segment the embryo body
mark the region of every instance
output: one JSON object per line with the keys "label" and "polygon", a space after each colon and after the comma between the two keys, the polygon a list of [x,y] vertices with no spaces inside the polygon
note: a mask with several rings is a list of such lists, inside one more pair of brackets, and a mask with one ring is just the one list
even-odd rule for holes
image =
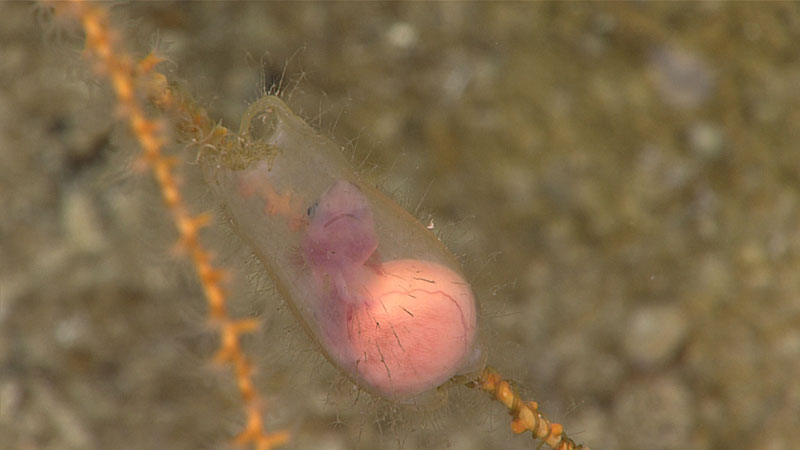
{"label": "embryo body", "polygon": [[334,349],[333,357],[340,361],[354,358],[346,334],[348,320],[352,320],[354,308],[370,301],[370,297],[360,290],[364,279],[374,275],[368,272],[381,270],[378,266],[367,267],[366,262],[378,248],[378,242],[374,227],[374,221],[368,201],[357,186],[344,180],[338,180],[307,211],[308,225],[301,242],[301,250],[312,276],[311,282],[318,297],[318,310],[314,312],[317,321],[321,324],[324,338],[329,340],[330,348]]}

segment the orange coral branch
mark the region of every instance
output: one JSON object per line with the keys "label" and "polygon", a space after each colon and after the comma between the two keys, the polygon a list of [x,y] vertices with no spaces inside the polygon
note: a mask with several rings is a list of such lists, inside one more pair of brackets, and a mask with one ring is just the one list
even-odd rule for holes
{"label": "orange coral branch", "polygon": [[476,382],[468,383],[469,387],[476,387],[488,393],[508,408],[513,418],[511,424],[512,431],[518,434],[530,430],[534,439],[539,439],[555,450],[589,450],[589,448],[582,445],[578,445],[568,438],[560,424],[551,422],[538,411],[538,404],[532,401],[526,402],[513,390],[508,382],[503,380],[500,374],[494,370],[487,367]]}
{"label": "orange coral branch", "polygon": [[[246,414],[246,428],[236,439],[236,444],[251,445],[258,450],[269,450],[286,442],[289,434],[284,431],[268,434],[264,428],[261,410],[261,400],[253,386],[252,366],[240,347],[240,335],[258,328],[255,320],[237,320],[230,317],[227,312],[225,291],[222,286],[222,271],[213,265],[209,252],[203,247],[198,238],[199,230],[209,222],[208,214],[192,215],[183,201],[173,169],[177,161],[162,152],[165,139],[157,121],[147,117],[139,100],[153,84],[142,87],[137,84],[138,76],[151,71],[160,60],[157,56],[149,55],[136,64],[132,63],[133,58],[117,45],[114,32],[108,23],[108,15],[106,9],[77,0],[72,0],[65,9],[71,15],[81,22],[86,34],[86,51],[96,62],[98,70],[104,73],[110,80],[122,112],[143,151],[143,161],[150,168],[158,183],[164,200],[179,233],[181,247],[189,253],[202,286],[209,308],[209,315],[212,321],[220,327],[221,343],[216,360],[232,365]],[[200,115],[193,115],[195,121],[208,126],[207,118]],[[162,84],[164,91],[160,98],[169,98],[166,84]]]}

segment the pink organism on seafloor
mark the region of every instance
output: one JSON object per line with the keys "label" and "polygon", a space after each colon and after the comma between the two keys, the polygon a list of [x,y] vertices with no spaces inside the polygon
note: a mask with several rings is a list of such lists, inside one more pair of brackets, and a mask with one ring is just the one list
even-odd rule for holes
{"label": "pink organism on seafloor", "polygon": [[356,185],[348,181],[338,180],[308,210],[308,226],[301,242],[302,253],[313,277],[312,283],[321,300],[315,318],[321,328],[321,343],[335,363],[350,374],[359,385],[387,398],[400,399],[423,393],[440,385],[452,377],[469,356],[472,348],[476,327],[475,301],[468,283],[456,272],[438,263],[413,259],[402,259],[380,262],[377,256],[378,240],[369,200]]}

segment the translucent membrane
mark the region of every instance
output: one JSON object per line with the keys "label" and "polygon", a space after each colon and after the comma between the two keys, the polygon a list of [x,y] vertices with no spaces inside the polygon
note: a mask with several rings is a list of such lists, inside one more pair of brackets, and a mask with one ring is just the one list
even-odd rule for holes
{"label": "translucent membrane", "polygon": [[411,400],[441,385],[455,375],[480,370],[483,358],[476,344],[478,307],[470,286],[459,272],[458,264],[434,235],[384,194],[360,182],[339,148],[300,119],[279,99],[268,95],[250,106],[242,120],[239,140],[226,148],[210,152],[201,159],[207,179],[224,204],[237,232],[252,248],[308,333],[317,341],[327,358],[360,387],[390,400]]}

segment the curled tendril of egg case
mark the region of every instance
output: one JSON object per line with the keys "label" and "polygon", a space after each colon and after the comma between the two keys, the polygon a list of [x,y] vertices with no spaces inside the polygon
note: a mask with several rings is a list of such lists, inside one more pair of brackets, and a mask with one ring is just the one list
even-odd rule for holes
{"label": "curled tendril of egg case", "polygon": [[362,183],[338,147],[299,118],[277,97],[265,96],[250,106],[242,119],[239,144],[204,156],[201,160],[206,178],[224,205],[238,235],[250,246],[303,326],[331,363],[361,388],[391,401],[417,401],[455,376],[479,372],[484,364],[485,352],[478,341],[478,305],[469,283],[464,279],[455,260],[436,237],[396,203],[373,188]]}

